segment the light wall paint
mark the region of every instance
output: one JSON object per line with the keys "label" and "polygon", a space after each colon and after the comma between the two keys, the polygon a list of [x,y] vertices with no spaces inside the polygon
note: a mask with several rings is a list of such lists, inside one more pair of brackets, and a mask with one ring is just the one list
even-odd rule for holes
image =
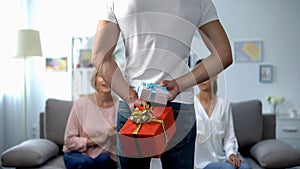
{"label": "light wall paint", "polygon": [[[300,71],[300,59],[298,50],[300,42],[300,23],[298,19],[300,12],[297,8],[300,4],[299,0],[289,0],[285,1],[279,0],[246,0],[242,1],[230,0],[214,0],[220,19],[228,35],[231,44],[237,40],[259,40],[263,41],[263,61],[256,63],[235,63],[219,75],[219,94],[227,99],[228,101],[235,102],[252,99],[260,99],[263,104],[263,109],[264,113],[268,113],[270,107],[265,99],[270,95],[286,97],[286,101],[279,108],[281,112],[288,112],[292,109],[296,109],[300,112],[300,99],[298,95],[297,87],[300,82],[300,76],[295,73]],[[61,6],[56,6],[56,1],[50,1],[46,4],[38,1],[32,5],[33,14],[32,24],[39,28],[44,38],[44,57],[58,56],[71,56],[71,36],[92,36],[97,25],[97,17],[95,13],[97,7],[92,5],[81,6],[75,3],[71,5],[74,8],[64,8],[68,3]],[[44,90],[43,96],[39,98],[41,102],[37,108],[41,111],[45,100],[50,97],[54,98],[71,100],[71,71],[69,66],[69,73],[52,73],[46,72],[41,74],[44,85],[31,88],[40,88]],[[274,67],[274,79],[273,83],[259,83],[259,64],[272,64]],[[49,10],[53,11],[54,7],[56,12],[54,16],[48,15],[40,15],[41,11]],[[32,114],[32,124],[36,123],[37,114]],[[84,12],[87,7],[96,8],[88,12]],[[31,107],[33,113],[38,113],[37,109]],[[200,54],[205,54],[205,52],[200,52]],[[204,51],[203,47],[199,50]],[[94,1],[88,1],[90,4]],[[48,25],[55,25],[49,27]],[[51,23],[45,24],[47,22]]]}
{"label": "light wall paint", "polygon": [[[300,24],[299,20],[300,12],[298,8],[300,5],[300,1],[296,0],[289,0],[285,1],[279,0],[246,0],[242,1],[230,0],[213,0],[217,9],[221,23],[222,23],[228,35],[233,51],[233,42],[241,40],[259,40],[263,42],[263,47],[262,52],[263,58],[263,62],[245,63],[235,62],[220,75],[219,84],[220,94],[229,101],[236,102],[252,99],[260,99],[263,104],[263,113],[270,113],[270,106],[267,101],[267,96],[282,96],[287,100],[279,106],[280,113],[288,113],[295,109],[297,110],[300,117],[300,100],[298,88],[300,81],[300,77],[298,73],[300,70],[300,56],[299,52],[300,44]],[[272,83],[259,83],[259,64],[269,64],[273,65],[274,77]]]}

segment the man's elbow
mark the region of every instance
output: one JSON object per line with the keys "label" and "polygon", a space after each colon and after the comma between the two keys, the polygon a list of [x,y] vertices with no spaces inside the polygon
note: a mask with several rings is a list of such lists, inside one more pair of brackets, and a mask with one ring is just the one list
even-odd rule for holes
{"label": "man's elbow", "polygon": [[233,62],[233,59],[231,51],[227,51],[229,52],[223,52],[223,55],[220,57],[221,59],[222,64],[224,69],[225,69],[230,66]]}
{"label": "man's elbow", "polygon": [[94,67],[97,68],[99,67],[101,63],[99,62],[101,62],[101,58],[95,53],[97,52],[92,52],[91,62]]}
{"label": "man's elbow", "polygon": [[226,68],[230,66],[233,62],[233,59],[232,54],[227,54],[229,55],[226,55],[225,63],[224,64],[224,68]]}

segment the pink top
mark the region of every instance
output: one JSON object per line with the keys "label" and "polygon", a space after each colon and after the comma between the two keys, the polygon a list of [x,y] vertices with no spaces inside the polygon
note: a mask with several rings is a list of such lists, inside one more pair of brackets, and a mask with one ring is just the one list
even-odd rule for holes
{"label": "pink top", "polygon": [[[92,102],[88,96],[83,96],[77,100],[74,104],[70,113],[68,121],[65,132],[65,137],[63,149],[64,152],[76,151],[81,152],[93,158],[97,157],[101,153],[105,152],[109,153],[113,160],[117,161],[117,153],[116,132],[113,128],[116,124],[117,112],[118,102],[116,101],[114,106],[106,108],[99,107]],[[87,141],[88,137],[93,138],[97,138],[97,142],[99,146],[87,147]]]}

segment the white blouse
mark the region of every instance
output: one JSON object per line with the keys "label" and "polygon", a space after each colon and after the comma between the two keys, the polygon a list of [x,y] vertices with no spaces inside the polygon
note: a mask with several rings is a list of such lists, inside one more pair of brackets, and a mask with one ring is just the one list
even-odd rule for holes
{"label": "white blouse", "polygon": [[199,99],[195,95],[194,99],[197,122],[197,134],[195,148],[195,163],[194,168],[197,169],[203,168],[207,165],[212,162],[224,162],[228,159],[231,154],[237,154],[238,150],[238,145],[236,137],[234,131],[231,109],[229,103],[218,97],[216,105],[210,117],[209,118],[205,110],[201,104]]}

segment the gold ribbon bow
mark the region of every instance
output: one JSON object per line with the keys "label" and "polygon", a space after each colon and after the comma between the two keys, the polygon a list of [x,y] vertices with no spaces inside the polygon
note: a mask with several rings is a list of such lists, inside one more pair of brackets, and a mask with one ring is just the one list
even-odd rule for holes
{"label": "gold ribbon bow", "polygon": [[152,114],[154,114],[152,108],[147,104],[144,106],[140,106],[135,108],[134,112],[131,114],[130,119],[131,120],[138,125],[134,131],[133,132],[134,135],[137,135],[143,123],[156,122],[161,123],[163,130],[164,135],[166,143],[167,145],[168,143],[168,138],[164,121],[162,120],[156,119],[156,117]]}

